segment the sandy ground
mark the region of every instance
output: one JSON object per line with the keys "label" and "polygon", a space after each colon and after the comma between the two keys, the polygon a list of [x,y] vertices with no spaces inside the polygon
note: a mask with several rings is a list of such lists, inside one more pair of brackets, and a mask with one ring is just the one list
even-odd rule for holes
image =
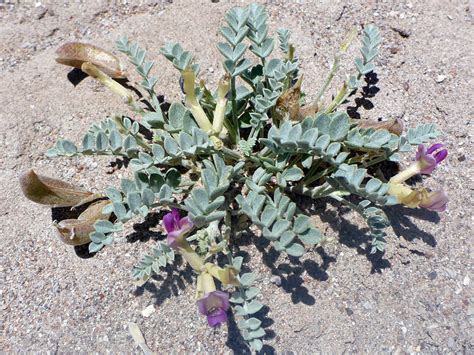
{"label": "sandy ground", "polygon": [[[388,210],[394,225],[385,255],[376,257],[368,255],[366,228],[359,218],[343,210],[330,208],[324,213],[324,204],[315,206],[315,220],[335,241],[308,253],[298,266],[276,257],[263,246],[243,246],[241,254],[247,256],[262,289],[262,301],[268,306],[261,315],[268,332],[265,351],[405,353],[473,353],[472,232],[473,175],[472,170],[473,85],[474,9],[467,1],[421,1],[349,2],[337,1],[268,2],[271,31],[283,26],[291,29],[305,76],[304,89],[310,96],[317,91],[339,43],[352,26],[374,21],[380,28],[384,39],[377,65],[379,91],[371,100],[375,108],[358,110],[363,117],[401,117],[407,126],[434,121],[444,133],[441,140],[451,152],[449,158],[426,183],[430,187],[445,186],[450,196],[449,210],[441,215],[400,208]],[[139,352],[126,328],[126,322],[137,322],[151,348],[158,352],[177,351],[243,352],[234,322],[215,331],[208,329],[194,304],[191,272],[183,268],[162,274],[144,288],[136,288],[130,281],[131,266],[152,247],[154,234],[137,222],[116,243],[92,258],[83,259],[56,238],[51,227],[51,211],[26,200],[19,191],[17,180],[20,172],[32,166],[45,175],[55,176],[98,191],[118,181],[123,170],[107,175],[109,159],[78,158],[49,160],[43,153],[60,137],[79,141],[88,126],[112,114],[125,111],[118,99],[88,78],[74,88],[66,77],[68,69],[54,63],[54,50],[65,41],[81,40],[111,49],[115,40],[124,32],[145,46],[156,60],[157,88],[170,100],[179,100],[178,73],[156,52],[166,41],[178,41],[193,53],[203,69],[201,77],[213,85],[222,73],[219,55],[215,47],[224,12],[233,5],[229,2],[147,1],[138,6],[92,1],[87,6],[70,2],[42,5],[9,5],[0,0],[0,164],[1,350],[8,352],[31,351],[73,352]],[[141,315],[142,309],[153,304],[156,310],[148,319]]]}

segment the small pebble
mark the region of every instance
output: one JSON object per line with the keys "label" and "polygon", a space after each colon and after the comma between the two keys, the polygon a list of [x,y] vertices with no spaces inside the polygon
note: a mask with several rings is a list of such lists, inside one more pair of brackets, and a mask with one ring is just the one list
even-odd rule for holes
{"label": "small pebble", "polygon": [[448,340],[448,343],[447,344],[449,348],[454,348],[455,344],[455,342],[454,338],[450,337]]}
{"label": "small pebble", "polygon": [[371,303],[367,301],[362,304],[362,305],[366,310],[370,310],[374,308],[373,307]]}
{"label": "small pebble", "polygon": [[398,33],[401,37],[406,38],[410,37],[411,33],[411,31],[409,30],[396,27],[392,27],[392,30]]}
{"label": "small pebble", "polygon": [[464,286],[468,286],[470,284],[470,280],[469,276],[465,276],[464,281],[463,279],[463,284]]}
{"label": "small pebble", "polygon": [[270,278],[270,282],[278,286],[281,286],[281,283],[282,281],[280,276],[275,275]]}
{"label": "small pebble", "polygon": [[447,76],[445,75],[438,75],[436,79],[437,84],[438,83],[441,83],[447,79]]}
{"label": "small pebble", "polygon": [[430,279],[431,280],[435,280],[437,277],[437,272],[435,271],[431,272],[428,274],[428,276]]}
{"label": "small pebble", "polygon": [[150,305],[148,306],[141,312],[142,316],[147,318],[148,317],[152,315],[155,311],[155,309],[153,305]]}

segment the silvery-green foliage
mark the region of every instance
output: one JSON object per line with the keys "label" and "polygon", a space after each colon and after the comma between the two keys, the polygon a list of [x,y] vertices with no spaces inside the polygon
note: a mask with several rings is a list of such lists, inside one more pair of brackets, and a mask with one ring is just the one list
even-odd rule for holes
{"label": "silvery-green foliage", "polygon": [[263,5],[257,4],[251,4],[248,8],[248,14],[247,25],[249,29],[247,36],[252,42],[250,46],[250,50],[258,57],[263,60],[271,54],[273,50],[274,46],[274,39],[268,36],[268,23],[267,25],[268,16]]}
{"label": "silvery-green foliage", "polygon": [[147,281],[153,273],[159,274],[160,269],[173,264],[175,259],[175,255],[174,250],[169,247],[166,243],[159,241],[153,248],[151,254],[144,256],[134,268],[132,272],[132,276],[135,280],[139,280],[143,282]]}
{"label": "silvery-green foliage", "polygon": [[361,78],[375,69],[374,61],[378,54],[378,49],[381,42],[381,38],[379,33],[379,29],[373,24],[370,24],[365,27],[364,31],[364,35],[362,41],[362,47],[360,51],[362,58],[356,58],[354,62],[358,73],[357,75],[351,75],[347,82],[347,84],[350,90],[351,91],[355,90],[360,87],[361,83]]}
{"label": "silvery-green foliage", "polygon": [[227,25],[222,27],[220,33],[227,42],[219,42],[217,46],[218,49],[225,59],[223,64],[226,71],[232,78],[240,75],[248,69],[251,65],[251,61],[243,57],[248,47],[243,41],[246,37],[248,33],[247,21],[249,13],[246,9],[238,8],[236,7],[228,11],[225,17]]}
{"label": "silvery-green foliage", "polygon": [[[232,295],[229,301],[235,305],[235,310],[236,316],[242,318],[237,321],[237,325],[241,332],[244,339],[254,351],[259,351],[262,349],[263,345],[262,339],[266,334],[261,321],[256,315],[263,307],[264,305],[256,299],[260,292],[260,290],[254,285],[257,277],[254,273],[243,273],[239,278],[241,285]],[[243,260],[243,257],[237,257],[232,259],[232,266],[240,271]]]}
{"label": "silvery-green foliage", "polygon": [[114,239],[113,234],[122,230],[122,223],[113,223],[109,221],[103,220],[98,220],[94,225],[95,231],[90,234],[91,243],[89,245],[89,252],[93,253],[97,252],[105,246],[112,244]]}
{"label": "silvery-green foliage", "polygon": [[[222,261],[215,255],[221,253],[228,257],[232,266],[240,272],[243,257],[232,258],[233,235],[248,222],[259,228],[262,237],[267,239],[276,251],[299,257],[325,240],[323,235],[296,203],[295,195],[303,195],[312,199],[332,198],[355,211],[365,219],[371,238],[371,252],[383,251],[386,241],[386,229],[391,224],[381,208],[397,203],[396,198],[388,194],[389,184],[379,175],[371,176],[371,165],[381,169],[380,163],[386,161],[396,162],[414,146],[426,143],[440,135],[433,124],[422,124],[399,136],[384,129],[362,128],[343,111],[335,111],[349,95],[360,87],[363,77],[374,70],[374,61],[381,41],[379,31],[374,25],[367,25],[363,32],[361,56],[354,61],[358,73],[351,75],[329,106],[302,120],[294,121],[276,116],[280,97],[290,91],[301,75],[288,29],[277,30],[280,51],[273,52],[275,34],[269,32],[268,17],[262,5],[254,4],[243,8],[234,7],[225,14],[225,23],[220,30],[223,40],[216,45],[223,58],[223,72],[229,80],[229,92],[223,106],[225,131],[202,130],[192,114],[197,112],[187,102],[173,102],[164,113],[157,98],[159,82],[152,74],[154,62],[146,59],[147,52],[124,36],[117,41],[117,49],[126,55],[141,78],[140,90],[146,92],[149,105],[131,107],[137,117],[114,116],[92,126],[79,144],[61,139],[46,153],[51,157],[63,156],[108,155],[121,157],[129,163],[130,173],[124,175],[119,185],[106,188],[103,196],[112,202],[104,208],[103,213],[114,215],[111,221],[96,221],[89,248],[92,253],[114,242],[114,235],[121,230],[126,222],[155,212],[178,208],[189,216],[198,230],[186,240],[209,262]],[[231,298],[243,337],[254,351],[261,350],[265,331],[256,315],[264,307],[257,299],[259,292],[254,285],[258,276],[250,272],[239,275],[240,286],[235,288]],[[143,281],[174,261],[174,251],[164,242],[158,241],[149,255],[142,258],[133,271],[133,278]],[[191,68],[198,77],[199,69],[191,54],[176,43],[168,43],[159,51],[180,72]],[[208,86],[200,85],[196,87],[196,97],[209,121],[213,121],[218,97]],[[338,67],[336,62],[318,96],[318,103]],[[213,228],[226,231],[219,240],[209,230]],[[307,95],[303,93],[294,100],[300,109]]]}
{"label": "silvery-green foliage", "polygon": [[91,155],[112,155],[130,158],[136,157],[139,152],[144,141],[143,135],[139,133],[140,126],[137,121],[133,122],[129,117],[116,117],[113,119],[110,118],[92,126],[83,138],[81,147],[67,140],[59,140],[54,147],[48,150],[47,154],[49,157],[64,156]]}
{"label": "silvery-green foliage", "polygon": [[189,67],[192,68],[196,75],[199,71],[199,64],[192,64],[193,58],[192,54],[188,51],[186,51],[182,48],[180,44],[174,43],[168,43],[160,49],[160,53],[164,55],[166,59],[172,62],[175,68],[181,71]]}
{"label": "silvery-green foliage", "polygon": [[321,234],[319,230],[311,226],[309,217],[297,212],[296,204],[292,201],[277,188],[272,199],[263,192],[264,181],[270,177],[261,170],[257,171],[247,185],[252,189],[245,197],[240,194],[237,198],[242,212],[246,214],[256,226],[262,230],[262,236],[271,241],[277,251],[283,251],[292,256],[299,257],[304,254],[304,247],[302,243],[309,246],[313,246],[322,241]]}
{"label": "silvery-green foliage", "polygon": [[195,224],[199,227],[201,227],[213,221],[220,220],[225,216],[226,212],[219,208],[224,204],[225,200],[224,194],[228,190],[230,183],[243,166],[243,162],[239,163],[233,167],[226,165],[223,159],[217,155],[212,155],[212,161],[204,159],[203,163],[205,167],[201,169],[201,180],[204,188],[197,188],[193,190],[185,201],[185,207]]}
{"label": "silvery-green foliage", "polygon": [[355,165],[341,164],[337,170],[332,175],[327,178],[327,182],[336,189],[341,190],[341,189],[362,197],[382,206],[393,205],[397,203],[396,197],[387,195],[389,187],[387,183],[384,183],[380,180],[371,176],[367,173],[367,169],[359,168]]}
{"label": "silvery-green foliage", "polygon": [[279,47],[282,52],[286,54],[288,54],[290,50],[290,44],[289,42],[290,32],[288,29],[280,28],[282,29],[278,29],[277,32],[279,40]]}
{"label": "silvery-green foliage", "polygon": [[152,106],[155,111],[153,116],[161,117],[161,121],[163,120],[161,108],[154,89],[158,79],[150,75],[155,62],[146,60],[146,56],[147,52],[136,43],[131,44],[126,36],[122,36],[116,43],[117,49],[127,55],[130,61],[135,67],[137,72],[142,78],[141,87],[147,91]]}

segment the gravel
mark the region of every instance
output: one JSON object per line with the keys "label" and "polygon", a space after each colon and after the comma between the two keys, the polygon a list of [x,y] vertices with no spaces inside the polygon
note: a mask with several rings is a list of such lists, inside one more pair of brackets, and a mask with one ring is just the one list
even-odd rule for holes
{"label": "gravel", "polygon": [[[450,196],[449,210],[443,215],[395,207],[388,210],[393,226],[385,255],[370,255],[363,220],[352,214],[323,204],[315,206],[314,223],[332,239],[324,246],[310,251],[297,266],[285,257],[272,258],[267,246],[241,246],[241,252],[250,258],[249,266],[259,275],[260,301],[269,306],[260,314],[267,330],[266,352],[383,353],[473,353],[472,226],[473,177],[472,166],[473,105],[472,50],[474,46],[472,8],[462,1],[435,1],[425,2],[369,2],[363,5],[352,2],[271,2],[268,6],[271,34],[279,27],[289,27],[305,76],[302,89],[311,97],[317,92],[340,42],[353,26],[373,22],[379,26],[384,40],[377,66],[379,92],[371,98],[374,108],[358,110],[363,118],[403,117],[406,127],[428,122],[436,123],[444,134],[441,139],[452,154],[432,178],[425,180],[431,189],[444,185]],[[154,240],[131,222],[121,241],[90,258],[78,257],[75,250],[59,242],[51,227],[51,212],[22,198],[17,181],[20,172],[30,167],[97,191],[117,183],[124,170],[109,174],[110,158],[47,159],[43,154],[59,137],[79,141],[87,127],[111,114],[127,112],[120,100],[87,78],[75,87],[66,79],[68,69],[54,62],[54,50],[66,41],[85,41],[110,49],[122,33],[144,45],[156,61],[157,89],[171,101],[181,99],[177,72],[157,52],[167,41],[179,41],[200,62],[202,78],[213,88],[222,74],[221,57],[215,47],[224,12],[232,5],[228,2],[210,2],[197,6],[195,2],[146,2],[124,5],[70,2],[54,5],[0,4],[0,148],[3,153],[0,164],[1,326],[1,349],[5,352],[95,352],[128,353],[140,351],[129,332],[129,323],[137,324],[151,350],[158,352],[242,352],[243,346],[233,323],[216,330],[209,329],[196,307],[193,274],[181,264],[175,271],[164,272],[139,289],[130,281],[130,272],[135,262],[152,247]],[[355,45],[341,62],[342,70],[352,69],[351,59],[358,53]],[[341,85],[344,76],[338,75],[331,92]],[[152,305],[155,311],[146,318],[141,312]],[[133,233],[141,238],[124,238]],[[391,28],[402,29],[407,37]]]}

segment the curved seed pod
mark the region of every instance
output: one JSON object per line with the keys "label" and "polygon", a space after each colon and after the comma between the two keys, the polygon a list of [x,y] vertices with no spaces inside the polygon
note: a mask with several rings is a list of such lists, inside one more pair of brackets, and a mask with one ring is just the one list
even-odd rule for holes
{"label": "curved seed pod", "polygon": [[103,214],[102,209],[106,206],[111,203],[109,200],[102,200],[91,205],[76,219],[68,219],[60,221],[59,223],[55,222],[53,224],[56,228],[58,232],[58,235],[65,244],[77,246],[86,244],[90,242],[89,234],[95,231],[94,225],[97,220],[108,220],[111,214]]}
{"label": "curved seed pod", "polygon": [[277,100],[276,105],[276,109],[279,114],[283,118],[288,113],[290,120],[298,120],[300,108],[300,103],[301,87],[303,76],[301,76],[295,84],[281,95]]}
{"label": "curved seed pod", "polygon": [[111,201],[107,199],[108,200],[101,200],[92,204],[91,205],[87,207],[87,209],[80,214],[77,219],[80,220],[108,220],[110,216],[110,213],[106,214],[102,213],[103,208],[112,203]]}
{"label": "curved seed pod", "polygon": [[358,122],[357,121],[357,126],[361,128],[373,128],[377,130],[381,129],[385,129],[389,131],[389,132],[399,136],[403,133],[403,124],[401,120],[397,118],[385,121],[376,121],[366,120]]}
{"label": "curved seed pod", "polygon": [[63,181],[36,174],[32,168],[20,176],[20,183],[23,194],[32,201],[37,203],[54,207],[62,207],[77,206],[101,197],[101,195],[80,189],[71,184],[67,183]]}
{"label": "curved seed pod", "polygon": [[308,105],[300,107],[298,118],[300,121],[304,120],[306,117],[313,116],[319,111],[319,108],[317,104],[308,104]]}
{"label": "curved seed pod", "polygon": [[113,78],[122,78],[126,77],[126,73],[121,62],[116,56],[105,50],[96,46],[89,44],[77,42],[69,42],[58,48],[56,52],[56,61],[61,64],[71,66],[80,69],[83,63],[88,62],[92,63],[104,73]]}
{"label": "curved seed pod", "polygon": [[89,221],[85,221],[74,219],[67,219],[59,222],[60,223],[54,222],[53,224],[56,228],[58,232],[58,235],[62,241],[66,244],[76,246],[83,245],[89,243],[90,239],[89,234],[95,231],[94,222]]}

